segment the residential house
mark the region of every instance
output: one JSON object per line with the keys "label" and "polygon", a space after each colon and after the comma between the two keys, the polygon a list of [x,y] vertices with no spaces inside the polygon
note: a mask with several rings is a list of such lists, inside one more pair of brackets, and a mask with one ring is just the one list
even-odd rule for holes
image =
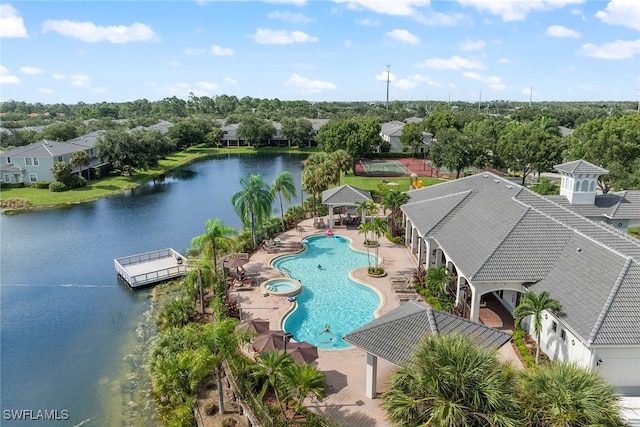
{"label": "residential house", "polygon": [[[564,177],[566,192],[561,196],[574,202],[560,202],[559,198],[541,196],[526,188],[488,172],[410,191],[411,200],[402,207],[406,228],[405,242],[420,265],[426,268],[445,265],[454,278],[446,287],[455,298],[457,310],[472,321],[478,321],[479,309],[484,298],[496,298],[512,314],[523,293],[548,291],[563,306],[563,314],[544,312],[540,349],[552,359],[577,363],[589,369],[596,369],[623,393],[638,392],[640,386],[640,241],[603,222],[591,219],[575,211],[576,201],[586,205],[587,200],[595,200],[595,189],[591,184],[603,170],[584,163],[574,168],[566,164],[556,166],[560,170],[574,175]],[[532,326],[527,319],[525,326],[532,333]]]}
{"label": "residential house", "polygon": [[[405,123],[398,121],[390,121],[392,122],[382,123],[380,135],[382,139],[391,145],[389,152],[396,153],[404,152],[403,145],[400,138]],[[415,152],[422,154],[427,153],[433,139],[433,134],[428,132],[421,132],[421,139],[422,145],[418,146]],[[405,120],[405,122],[420,123],[422,120],[415,118],[410,118]]]}
{"label": "residential house", "polygon": [[[63,162],[70,164],[71,154],[77,151],[84,151],[89,154],[90,160],[89,168],[94,168],[101,163],[98,157],[98,152],[95,146],[98,139],[105,131],[99,130],[77,138],[63,142],[52,141],[46,139],[24,146],[14,148],[0,154],[0,176],[3,183],[21,183],[28,184],[40,181],[56,181],[51,171],[54,164],[58,162]],[[80,168],[71,168],[75,172],[79,172]]]}

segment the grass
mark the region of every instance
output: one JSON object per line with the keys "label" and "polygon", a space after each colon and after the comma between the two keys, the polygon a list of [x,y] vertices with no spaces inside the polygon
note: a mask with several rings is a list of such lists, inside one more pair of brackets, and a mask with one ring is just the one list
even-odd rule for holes
{"label": "grass", "polygon": [[[346,176],[342,175],[340,182],[340,186],[346,184],[369,191],[377,190],[378,185],[384,181],[391,183],[397,183],[397,186],[388,186],[395,190],[406,191],[409,189],[410,179],[409,177],[400,177],[396,178],[392,177],[387,177],[383,178],[379,177],[367,177],[350,175]],[[423,181],[423,186],[429,186],[438,183],[444,182],[446,180],[430,177],[418,177],[417,179]]]}

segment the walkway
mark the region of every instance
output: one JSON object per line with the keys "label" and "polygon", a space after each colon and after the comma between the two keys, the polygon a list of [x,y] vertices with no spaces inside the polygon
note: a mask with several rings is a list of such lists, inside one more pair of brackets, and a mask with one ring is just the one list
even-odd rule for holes
{"label": "walkway", "polygon": [[[356,347],[340,350],[327,350],[319,349],[319,357],[315,364],[325,375],[329,385],[328,396],[322,401],[311,401],[306,404],[311,410],[325,415],[337,422],[348,426],[379,427],[391,425],[380,405],[381,399],[369,399],[365,397],[366,369],[366,353],[362,350]],[[281,329],[282,320],[293,304],[283,297],[264,296],[256,289],[252,291],[236,292],[235,296],[240,304],[243,319],[262,318],[269,320],[271,329]],[[384,238],[380,240],[379,254],[382,258],[382,264],[389,276],[410,276],[416,268],[415,260],[404,246],[394,245]],[[377,289],[382,296],[382,302],[376,316],[384,314],[399,306],[388,278],[372,278],[366,275],[366,266],[353,272],[355,277]],[[283,253],[268,253],[262,249],[251,256],[250,261],[243,267],[249,272],[257,274],[259,283],[267,279],[280,276],[279,272],[270,267],[270,260]],[[314,229],[312,219],[300,223],[305,231],[290,230],[280,235],[283,246],[293,242],[299,242],[302,238],[324,231]],[[378,365],[378,394],[384,391],[391,373],[396,366],[379,358]],[[350,238],[355,249],[366,251],[362,243],[364,238],[354,229],[339,228],[333,231],[338,235]]]}

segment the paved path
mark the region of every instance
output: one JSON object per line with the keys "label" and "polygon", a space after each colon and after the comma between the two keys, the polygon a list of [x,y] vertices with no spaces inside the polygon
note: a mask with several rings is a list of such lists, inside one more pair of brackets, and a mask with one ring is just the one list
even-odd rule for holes
{"label": "paved path", "polygon": [[[370,399],[365,397],[366,351],[353,347],[348,349],[336,350],[327,350],[319,349],[319,357],[315,364],[325,375],[329,385],[328,396],[322,401],[308,401],[307,406],[312,410],[326,415],[331,419],[347,426],[363,426],[370,427],[391,425],[380,405],[381,399]],[[280,329],[283,318],[293,304],[283,297],[263,296],[257,288],[253,290],[234,293],[240,305],[243,319],[256,318],[269,319],[271,329]],[[381,264],[389,276],[399,275],[404,276],[411,275],[417,266],[415,260],[404,246],[392,244],[384,236],[380,241],[379,254],[382,258]],[[366,275],[366,266],[352,272],[356,278],[376,288],[383,297],[383,301],[376,315],[380,316],[399,306],[387,277],[381,278],[372,278]],[[262,249],[251,256],[250,261],[244,266],[245,270],[258,274],[258,284],[270,278],[281,276],[278,271],[270,267],[270,261],[283,253],[268,253]],[[279,236],[284,247],[310,235],[323,233],[325,231],[313,229],[313,220],[306,220],[301,224],[305,231],[291,230]],[[378,363],[378,393],[382,392],[395,365],[379,358]],[[334,233],[351,239],[353,248],[365,251],[363,236],[353,229],[337,228]]]}

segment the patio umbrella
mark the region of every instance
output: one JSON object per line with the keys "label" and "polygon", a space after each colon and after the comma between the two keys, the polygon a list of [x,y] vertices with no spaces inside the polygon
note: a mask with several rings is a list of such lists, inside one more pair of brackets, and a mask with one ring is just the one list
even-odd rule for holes
{"label": "patio umbrella", "polygon": [[260,334],[269,330],[269,321],[264,319],[258,318],[254,318],[252,319],[248,319],[244,320],[237,325],[236,330],[240,331],[244,330],[245,331],[249,331],[254,332]]}
{"label": "patio umbrella", "polygon": [[291,343],[287,345],[287,353],[290,354],[294,362],[302,364],[305,363],[310,363],[318,358],[318,351],[317,347],[313,345],[306,342],[299,342],[295,343]]}
{"label": "patio umbrella", "polygon": [[225,262],[224,266],[229,269],[234,268],[238,269],[237,268],[241,267],[249,261],[248,259],[244,258],[234,258],[227,261]]}
{"label": "patio umbrella", "polygon": [[280,350],[284,350],[284,332],[280,330],[269,330],[264,332],[253,340],[253,347],[257,352],[262,353],[266,351]]}

